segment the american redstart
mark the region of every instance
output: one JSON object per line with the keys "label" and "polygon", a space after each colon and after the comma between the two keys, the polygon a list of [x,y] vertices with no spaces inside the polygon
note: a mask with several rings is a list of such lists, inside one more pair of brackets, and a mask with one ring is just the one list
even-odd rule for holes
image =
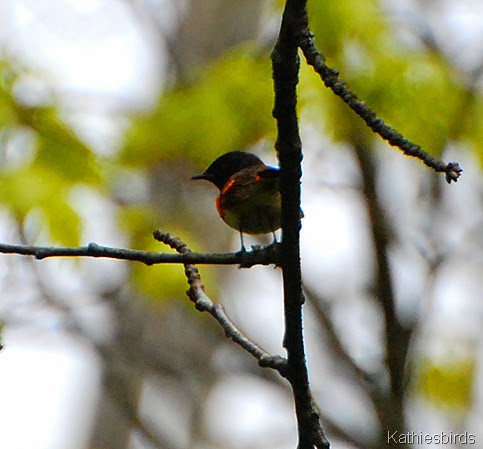
{"label": "american redstart", "polygon": [[211,182],[221,191],[216,200],[216,205],[219,216],[231,227],[239,231],[242,245],[241,251],[245,251],[243,240],[243,233],[252,234],[261,234],[272,233],[276,242],[275,231],[281,227],[281,198],[279,185],[280,169],[265,165],[259,157],[252,153],[240,151],[234,151],[225,154],[216,159],[205,172],[194,176],[190,179],[203,179]]}

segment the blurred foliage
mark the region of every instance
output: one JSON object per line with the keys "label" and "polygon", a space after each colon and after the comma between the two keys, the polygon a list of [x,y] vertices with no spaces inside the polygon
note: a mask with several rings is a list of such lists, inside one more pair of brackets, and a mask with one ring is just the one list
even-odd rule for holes
{"label": "blurred foliage", "polygon": [[337,2],[326,0],[322,0],[314,2],[308,2],[308,8],[310,27],[315,36],[319,49],[329,60],[336,61],[338,66],[345,57],[349,43],[359,43],[362,48],[371,51],[377,48],[371,48],[371,43],[376,42],[378,47],[384,46],[393,39],[386,40],[388,36],[388,30],[385,16],[377,0],[348,0]]}
{"label": "blurred foliage", "polygon": [[429,402],[437,406],[448,408],[455,410],[467,411],[472,407],[476,369],[476,361],[472,358],[465,359],[436,361],[429,359],[425,359],[421,362],[417,379],[416,389],[420,396],[424,398]]}
{"label": "blurred foliage", "polygon": [[98,164],[93,153],[62,120],[55,106],[45,105],[32,106],[21,101],[15,94],[17,83],[26,73],[13,67],[7,61],[0,61],[0,127],[1,157],[2,163],[0,169],[0,202],[21,224],[32,211],[38,211],[43,224],[54,242],[71,245],[79,245],[81,225],[80,218],[69,203],[69,193],[71,188],[78,183],[86,183],[100,187],[101,179],[98,173]]}
{"label": "blurred foliage", "polygon": [[224,152],[246,148],[268,135],[274,137],[275,125],[271,115],[273,96],[271,76],[271,65],[267,53],[260,54],[247,47],[241,47],[233,50],[218,61],[201,68],[191,84],[175,86],[161,95],[157,106],[154,110],[135,118],[132,126],[126,137],[126,142],[121,154],[121,161],[127,164],[145,167],[168,158],[185,158],[196,162],[203,166]]}
{"label": "blurred foliage", "polygon": [[[178,265],[158,265],[147,267],[141,264],[137,264],[132,267],[132,279],[136,287],[144,293],[156,301],[173,297],[179,297],[186,285],[186,280],[182,268]],[[152,232],[159,227],[158,214],[152,208],[139,206],[124,207],[119,213],[119,222],[124,232],[130,236],[136,247],[147,251],[160,252],[171,251],[168,247],[159,242],[155,241],[152,236]],[[169,229],[173,235],[180,236],[179,230]]]}
{"label": "blurred foliage", "polygon": [[[148,267],[142,264],[133,264],[132,269],[132,281],[136,287],[156,303],[172,298],[179,298],[183,291],[188,288],[183,269],[179,264],[162,264]],[[128,235],[136,248],[141,248],[146,251],[159,252],[168,252],[172,251],[169,247],[155,240],[152,236],[153,231],[160,228],[160,213],[149,206],[128,206],[120,209],[118,217],[121,230]],[[169,233],[180,238],[190,247],[195,247],[192,233],[189,228],[181,223],[169,223]],[[203,282],[212,295],[217,293],[216,282],[213,277],[213,267],[206,267],[203,271]]]}

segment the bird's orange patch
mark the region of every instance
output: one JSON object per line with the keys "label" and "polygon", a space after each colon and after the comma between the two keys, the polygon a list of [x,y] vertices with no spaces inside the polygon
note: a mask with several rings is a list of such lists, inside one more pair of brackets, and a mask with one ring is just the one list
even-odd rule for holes
{"label": "bird's orange patch", "polygon": [[231,180],[227,182],[225,186],[223,188],[220,194],[221,195],[222,195],[226,194],[235,183],[236,181],[235,179],[231,179]]}

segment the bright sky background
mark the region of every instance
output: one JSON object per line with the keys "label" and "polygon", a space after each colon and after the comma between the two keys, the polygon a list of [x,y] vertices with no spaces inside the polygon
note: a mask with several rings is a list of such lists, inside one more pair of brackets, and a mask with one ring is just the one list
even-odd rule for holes
{"label": "bright sky background", "polygon": [[99,389],[100,375],[100,367],[90,351],[79,343],[78,339],[69,339],[66,335],[42,332],[25,334],[25,329],[7,330],[2,335],[7,343],[0,356],[0,419],[2,431],[0,433],[0,447],[7,449],[66,449],[83,449],[88,442],[89,434],[94,417],[91,411],[95,409]]}

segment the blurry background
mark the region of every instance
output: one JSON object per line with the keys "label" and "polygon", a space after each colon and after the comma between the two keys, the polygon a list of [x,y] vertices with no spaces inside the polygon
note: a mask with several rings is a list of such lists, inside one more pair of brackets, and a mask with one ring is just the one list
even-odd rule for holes
{"label": "blurry background", "polygon": [[[483,333],[483,179],[480,172],[483,153],[483,4],[478,0],[416,0],[403,2],[366,0],[322,1],[309,1],[310,21],[318,46],[349,86],[392,126],[436,156],[460,162],[465,171],[459,183],[450,185],[416,160],[408,159],[375,136],[302,64],[299,98],[304,150],[302,256],[306,290],[305,325],[310,378],[333,448],[387,448],[387,431],[402,430],[431,434],[470,433],[476,436],[476,447],[483,447]],[[189,179],[225,151],[250,149],[275,166],[270,53],[278,31],[282,2],[254,0],[7,0],[0,2],[0,242],[74,246],[90,242],[155,251],[167,251],[151,239],[151,232],[159,227],[181,237],[196,251],[238,250],[238,236],[215,215],[215,188]],[[0,353],[0,447],[5,449],[250,448],[293,448],[297,441],[291,394],[285,383],[269,370],[262,370],[207,317],[194,311],[185,295],[186,285],[181,266],[148,267],[110,260],[35,260],[18,256],[0,256],[0,315],[4,348]],[[282,354],[283,319],[280,271],[270,268],[202,267],[201,272],[209,295],[221,303],[246,334],[270,352]],[[407,381],[403,396],[395,399],[388,392],[387,351],[381,304],[392,296],[404,331]],[[464,447],[463,440],[445,447]]]}

